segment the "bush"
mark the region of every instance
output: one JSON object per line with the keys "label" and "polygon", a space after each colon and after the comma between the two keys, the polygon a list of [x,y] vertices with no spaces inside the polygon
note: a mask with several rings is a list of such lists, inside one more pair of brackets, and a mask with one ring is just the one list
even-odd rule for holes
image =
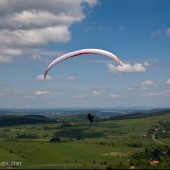
{"label": "bush", "polygon": [[39,136],[36,134],[27,134],[23,133],[25,134],[17,134],[16,137],[18,139],[39,139]]}
{"label": "bush", "polygon": [[60,142],[62,140],[60,138],[56,137],[53,138],[49,141],[52,142]]}

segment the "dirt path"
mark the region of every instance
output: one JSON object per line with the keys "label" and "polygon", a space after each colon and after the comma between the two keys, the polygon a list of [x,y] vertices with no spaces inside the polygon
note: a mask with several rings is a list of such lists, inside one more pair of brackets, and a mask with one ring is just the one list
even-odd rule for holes
{"label": "dirt path", "polygon": [[168,145],[165,143],[159,141],[155,139],[155,133],[154,133],[151,135],[153,140],[158,143],[164,145],[170,146],[170,145]]}

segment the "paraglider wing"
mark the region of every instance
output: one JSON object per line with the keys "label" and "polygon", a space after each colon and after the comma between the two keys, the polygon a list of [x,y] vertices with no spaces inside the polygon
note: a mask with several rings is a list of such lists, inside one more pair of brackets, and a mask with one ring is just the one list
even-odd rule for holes
{"label": "paraglider wing", "polygon": [[81,49],[83,50],[74,51],[61,56],[57,58],[49,64],[44,73],[44,79],[46,79],[46,76],[51,68],[55,65],[62,61],[67,59],[70,58],[78,56],[85,54],[97,54],[104,55],[110,57],[115,60],[122,65],[123,65],[123,64],[119,58],[112,53],[104,50],[98,49]]}

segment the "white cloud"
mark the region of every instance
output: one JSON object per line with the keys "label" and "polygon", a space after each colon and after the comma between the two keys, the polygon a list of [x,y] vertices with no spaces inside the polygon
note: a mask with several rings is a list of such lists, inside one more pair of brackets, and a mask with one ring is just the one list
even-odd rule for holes
{"label": "white cloud", "polygon": [[7,63],[11,63],[12,62],[12,58],[7,56],[0,56],[0,63],[5,63],[3,62]]}
{"label": "white cloud", "polygon": [[152,32],[151,33],[151,37],[156,37],[162,34],[164,31],[160,30]]}
{"label": "white cloud", "polygon": [[110,94],[110,98],[116,98],[121,96],[117,94]]}
{"label": "white cloud", "polygon": [[96,90],[95,90],[91,93],[94,95],[101,95],[101,92]]}
{"label": "white cloud", "polygon": [[155,85],[155,83],[151,80],[147,80],[143,82],[142,82],[139,87],[141,89],[147,89]]}
{"label": "white cloud", "polygon": [[142,81],[141,86],[145,87],[149,87],[154,85],[155,83],[151,80],[147,80],[143,82]]}
{"label": "white cloud", "polygon": [[138,63],[134,64],[134,65],[123,63],[123,66],[117,65],[119,66],[112,65],[114,64],[109,63],[108,65],[107,63],[107,67],[109,71],[110,72],[115,73],[119,72],[122,73],[129,72],[127,73],[138,72],[145,72],[146,69],[142,64]]}
{"label": "white cloud", "polygon": [[166,36],[170,37],[170,28],[169,28],[165,30],[165,32]]}
{"label": "white cloud", "polygon": [[53,0],[30,0],[23,3],[23,0],[1,0],[0,3],[0,46],[7,50],[5,52],[0,50],[0,55],[5,53],[11,55],[19,55],[24,53],[24,49],[29,49],[25,47],[34,48],[38,48],[43,45],[47,45],[49,42],[53,42],[64,43],[68,42],[71,38],[70,26],[75,23],[80,22],[86,17],[82,10],[87,6],[92,7],[98,3],[97,0]]}
{"label": "white cloud", "polygon": [[[44,75],[42,74],[37,76],[36,75],[36,79],[37,81],[44,80]],[[48,75],[46,75],[46,80],[52,80],[52,76]]]}
{"label": "white cloud", "polygon": [[78,95],[76,96],[72,96],[72,98],[78,99],[82,99],[86,97],[83,95]]}
{"label": "white cloud", "polygon": [[32,57],[33,62],[34,61],[38,61],[42,59],[43,58],[39,55],[34,54]]}
{"label": "white cloud", "polygon": [[18,46],[28,46],[33,47],[42,45],[46,45],[49,42],[62,42],[64,43],[69,41],[70,39],[70,33],[67,27],[65,26],[59,26],[55,27],[48,27],[36,29],[24,30],[12,30],[14,31],[8,30],[0,30],[0,44],[11,46],[15,45]]}
{"label": "white cloud", "polygon": [[54,57],[62,55],[66,53],[66,51],[49,51],[43,50],[42,48],[40,49],[31,50],[31,55],[32,55],[31,59],[36,62],[37,61],[43,61],[43,63],[47,63],[49,64]]}
{"label": "white cloud", "polygon": [[167,28],[169,29],[155,31],[153,32],[151,32],[151,37],[156,37],[160,35],[164,35],[168,37],[170,37],[170,28]]}
{"label": "white cloud", "polygon": [[146,80],[144,81],[139,84],[132,84],[132,86],[127,88],[129,89],[127,90],[133,90],[134,88],[144,90],[146,90],[154,86],[155,86],[155,82],[151,80]]}
{"label": "white cloud", "polygon": [[0,47],[0,54],[9,55],[14,56],[21,55],[22,54],[22,50],[19,49],[9,48],[6,49],[5,47]]}
{"label": "white cloud", "polygon": [[4,92],[0,92],[0,97],[8,96],[8,94]]}
{"label": "white cloud", "polygon": [[149,94],[144,94],[143,97],[154,97],[161,96],[161,94],[159,93],[147,93]]}
{"label": "white cloud", "polygon": [[170,84],[170,79],[169,79],[165,82],[168,84]]}
{"label": "white cloud", "polygon": [[147,67],[151,66],[150,65],[148,62],[144,62],[144,64],[143,65]]}
{"label": "white cloud", "polygon": [[170,90],[165,90],[161,92],[155,92],[151,93],[151,92],[147,94],[144,94],[143,97],[170,97]]}
{"label": "white cloud", "polygon": [[0,85],[3,84],[7,84],[7,82],[3,80],[0,80]]}
{"label": "white cloud", "polygon": [[33,96],[27,96],[29,95],[23,97],[26,99],[33,99],[35,97]]}
{"label": "white cloud", "polygon": [[170,90],[165,90],[164,92],[164,96],[169,97],[170,97]]}
{"label": "white cloud", "polygon": [[65,78],[67,79],[65,80],[68,80],[73,81],[78,79],[74,76],[69,76]]}
{"label": "white cloud", "polygon": [[34,92],[34,95],[39,96],[41,96],[50,95],[51,93],[47,91],[38,91]]}

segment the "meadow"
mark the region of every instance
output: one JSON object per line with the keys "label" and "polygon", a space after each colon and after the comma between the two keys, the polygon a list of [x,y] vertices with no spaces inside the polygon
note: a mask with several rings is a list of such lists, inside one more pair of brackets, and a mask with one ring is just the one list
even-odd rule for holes
{"label": "meadow", "polygon": [[[87,121],[54,122],[48,123],[29,124],[9,126],[0,126],[0,167],[2,168],[29,169],[101,169],[105,169],[109,167],[109,165],[122,165],[129,167],[131,156],[135,153],[139,153],[144,151],[145,147],[154,143],[151,137],[148,133],[149,130],[159,127],[159,122],[164,121],[170,121],[170,113],[153,116],[151,117],[135,119],[113,120],[107,120],[90,123]],[[168,143],[170,146],[170,138],[162,138],[158,140]],[[59,139],[55,142],[50,142],[51,139]]]}

